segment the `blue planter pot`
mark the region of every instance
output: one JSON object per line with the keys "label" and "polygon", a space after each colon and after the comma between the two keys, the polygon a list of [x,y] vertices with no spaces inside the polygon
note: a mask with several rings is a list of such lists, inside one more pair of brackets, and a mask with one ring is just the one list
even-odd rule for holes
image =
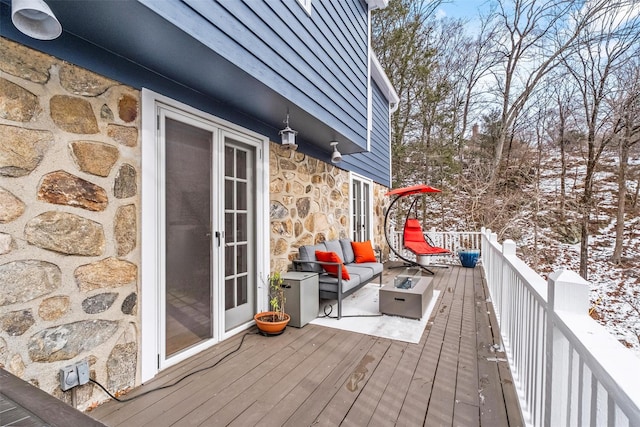
{"label": "blue planter pot", "polygon": [[462,265],[468,268],[474,268],[476,265],[480,255],[480,250],[458,250],[458,256]]}

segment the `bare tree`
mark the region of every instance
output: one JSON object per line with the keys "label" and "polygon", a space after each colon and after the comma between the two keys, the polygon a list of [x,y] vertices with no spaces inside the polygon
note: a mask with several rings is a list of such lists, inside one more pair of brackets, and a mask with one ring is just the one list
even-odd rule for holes
{"label": "bare tree", "polygon": [[588,272],[588,245],[590,218],[593,209],[594,179],[596,169],[603,151],[621,129],[617,121],[612,120],[612,111],[605,102],[607,98],[613,98],[619,89],[612,81],[615,72],[621,68],[630,58],[631,49],[635,49],[640,39],[640,17],[635,14],[630,2],[625,2],[624,6],[609,10],[596,21],[585,27],[579,38],[582,48],[577,50],[566,60],[567,70],[572,76],[582,99],[584,119],[587,130],[586,140],[587,144],[587,155],[584,188],[581,200],[581,218],[580,273],[586,280]]}
{"label": "bare tree", "polygon": [[480,27],[476,35],[472,36],[465,35],[463,29],[454,33],[455,47],[451,50],[455,57],[451,61],[450,74],[452,85],[452,93],[451,102],[454,112],[451,139],[452,144],[457,148],[459,160],[463,161],[462,152],[471,114],[479,106],[484,104],[482,93],[481,82],[489,73],[492,67],[498,64],[493,44],[495,37],[496,23],[480,16]]}
{"label": "bare tree", "polygon": [[534,193],[534,199],[533,214],[534,218],[533,222],[534,248],[532,269],[537,269],[539,260],[538,249],[539,240],[538,219],[541,209],[541,189],[540,191],[541,180],[542,160],[546,136],[546,130],[548,126],[547,120],[549,119],[549,115],[547,111],[541,108],[538,112],[535,122],[536,124],[535,131],[536,151],[535,170]]}
{"label": "bare tree", "polygon": [[617,123],[621,128],[618,151],[619,155],[618,176],[618,202],[616,216],[616,234],[613,254],[610,260],[615,264],[620,264],[622,257],[626,207],[627,183],[629,160],[629,154],[631,147],[640,141],[640,64],[637,60],[637,53],[626,67],[622,67],[617,86],[622,90],[618,98],[612,101],[618,118]]}
{"label": "bare tree", "polygon": [[379,60],[400,98],[399,106],[391,121],[391,137],[393,186],[401,186],[412,180],[411,171],[404,166],[412,154],[407,144],[413,140],[419,140],[422,135],[422,125],[420,108],[425,92],[424,82],[432,71],[434,59],[434,51],[428,48],[428,40],[436,10],[445,0],[428,1],[397,0],[389,3],[389,7],[374,11],[372,19],[372,44]]}
{"label": "bare tree", "polygon": [[561,69],[557,69],[555,75],[550,75],[546,86],[548,102],[554,106],[550,108],[550,114],[547,132],[550,138],[559,149],[560,155],[560,172],[558,206],[558,219],[561,224],[566,223],[567,185],[567,174],[568,170],[567,163],[568,151],[571,144],[575,142],[576,125],[574,116],[576,111],[575,99],[576,95],[576,90],[574,86],[566,84],[561,73]]}
{"label": "bare tree", "polygon": [[609,12],[628,0],[595,0],[586,2],[571,0],[497,0],[497,9],[489,18],[499,21],[501,31],[497,33],[496,43],[501,64],[493,69],[496,101],[500,104],[502,127],[494,148],[493,169],[494,178],[499,169],[503,155],[503,149],[512,131],[512,127],[531,95],[546,75],[560,64],[562,56],[577,48],[582,33]]}
{"label": "bare tree", "polygon": [[566,185],[567,163],[567,156],[566,152],[568,140],[567,124],[570,113],[570,108],[568,104],[570,97],[563,97],[560,92],[557,92],[554,100],[556,101],[558,116],[558,121],[557,140],[560,150],[561,165],[560,186],[560,204],[559,208],[560,214],[560,221],[565,222],[566,204]]}

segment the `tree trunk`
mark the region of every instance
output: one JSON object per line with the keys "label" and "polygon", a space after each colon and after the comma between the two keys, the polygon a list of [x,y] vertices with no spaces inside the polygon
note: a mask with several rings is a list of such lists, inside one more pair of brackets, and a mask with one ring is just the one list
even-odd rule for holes
{"label": "tree trunk", "polygon": [[499,175],[499,171],[502,159],[502,155],[507,136],[505,131],[500,131],[494,149],[494,157],[491,170],[490,181],[495,184],[496,179]]}
{"label": "tree trunk", "polygon": [[540,212],[540,192],[542,161],[542,138],[540,129],[537,133],[537,148],[536,171],[534,217],[534,250],[533,269],[537,271],[540,257],[538,252],[539,248],[538,235],[538,224]]}
{"label": "tree trunk", "polygon": [[582,200],[581,238],[580,247],[580,263],[579,274],[586,280],[588,280],[588,244],[591,207],[593,200],[593,179],[597,163],[595,127],[596,120],[592,119],[589,124],[589,129],[587,138],[588,142],[588,152],[586,172],[584,184],[584,190]]}
{"label": "tree trunk", "polygon": [[615,230],[616,234],[613,254],[610,260],[615,264],[620,264],[622,255],[624,236],[624,224],[626,195],[626,180],[629,152],[629,148],[626,137],[620,142],[618,181],[618,201]]}
{"label": "tree trunk", "polygon": [[565,112],[563,106],[559,104],[559,142],[561,158],[560,192],[560,222],[564,225],[566,218],[565,219],[566,197],[566,175],[567,171],[566,152],[566,141],[565,137],[566,129],[566,121]]}
{"label": "tree trunk", "polygon": [[588,268],[587,264],[588,256],[588,249],[589,227],[589,211],[583,213],[581,228],[580,257],[580,263],[579,272],[580,276],[587,280],[588,280]]}

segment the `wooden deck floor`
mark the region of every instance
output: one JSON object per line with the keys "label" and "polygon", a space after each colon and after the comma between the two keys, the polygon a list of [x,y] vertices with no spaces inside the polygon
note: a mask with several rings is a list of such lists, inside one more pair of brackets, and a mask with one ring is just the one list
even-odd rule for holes
{"label": "wooden deck floor", "polygon": [[[516,394],[504,353],[499,352],[499,335],[480,269],[454,267],[436,270],[434,284],[440,295],[420,342],[413,344],[312,325],[299,329],[289,327],[281,336],[268,338],[253,334],[242,334],[167,370],[151,381],[128,394],[125,399],[171,383],[189,373],[210,366],[240,346],[239,350],[214,367],[195,374],[172,387],[151,393],[127,403],[109,402],[92,411],[90,415],[110,426],[168,426],[172,425],[235,426],[309,426],[313,425],[378,426],[404,425],[409,426],[523,426]],[[401,270],[385,270],[386,284]]]}

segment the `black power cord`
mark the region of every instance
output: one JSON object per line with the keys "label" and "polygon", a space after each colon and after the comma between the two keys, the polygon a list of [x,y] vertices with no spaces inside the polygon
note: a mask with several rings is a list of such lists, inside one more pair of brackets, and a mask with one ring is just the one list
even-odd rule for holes
{"label": "black power cord", "polygon": [[[336,316],[331,316],[331,314],[333,310],[333,304],[328,304],[324,305],[323,310],[324,315],[323,316],[319,316],[317,317],[323,318],[327,318],[338,319],[338,317]],[[363,314],[359,315],[345,315],[341,316],[342,318],[357,317],[381,317],[384,315],[382,314]],[[328,313],[327,311],[327,307],[329,307]]]}
{"label": "black power cord", "polygon": [[120,399],[115,396],[106,389],[103,385],[92,379],[90,381],[98,386],[108,395],[113,399],[118,402],[124,403],[141,397],[151,393],[157,391],[169,388],[174,386],[178,384],[185,379],[191,376],[196,374],[207,370],[213,368],[230,356],[240,350],[244,342],[245,338],[249,335],[260,335],[256,332],[253,333],[247,333],[243,336],[239,345],[235,349],[228,353],[220,359],[213,364],[202,368],[192,372],[182,377],[173,383],[162,386],[131,397],[127,399]]}

